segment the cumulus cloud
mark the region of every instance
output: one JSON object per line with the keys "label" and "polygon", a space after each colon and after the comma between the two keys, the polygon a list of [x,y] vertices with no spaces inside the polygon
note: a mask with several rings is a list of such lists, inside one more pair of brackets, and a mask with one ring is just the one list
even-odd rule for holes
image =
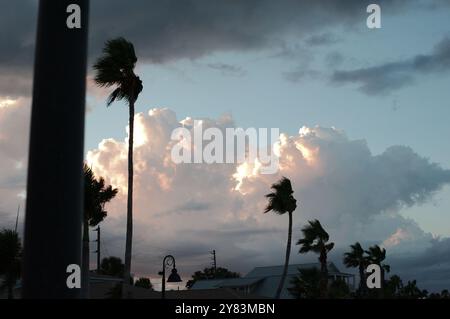
{"label": "cumulus cloud", "polygon": [[332,82],[336,84],[353,83],[359,85],[359,90],[369,95],[376,95],[388,93],[412,84],[418,75],[449,73],[450,69],[450,38],[447,37],[437,44],[431,53],[426,55],[417,55],[409,59],[392,62],[370,67],[353,70],[335,71],[331,78]]}
{"label": "cumulus cloud", "polygon": [[[281,264],[285,240],[286,219],[272,214],[262,214],[265,203],[264,196],[269,190],[271,184],[284,175],[291,179],[299,206],[295,213],[294,239],[300,235],[299,228],[309,219],[318,218],[327,228],[340,251],[357,240],[367,244],[383,244],[391,251],[401,253],[423,251],[432,247],[432,235],[424,232],[415,222],[399,215],[398,209],[427,201],[444,185],[450,183],[450,172],[404,146],[392,146],[380,154],[373,154],[364,140],[349,140],[344,132],[334,128],[305,127],[295,136],[281,135],[275,149],[280,156],[280,172],[274,175],[261,175],[252,168],[252,163],[241,164],[174,164],[169,156],[173,142],[170,138],[173,129],[183,126],[189,128],[193,118],[179,120],[174,112],[168,109],[153,109],[147,114],[136,114],[136,137],[139,142],[135,147],[135,257],[134,272],[139,273],[156,273],[158,269],[157,259],[170,252],[178,256],[177,263],[186,274],[208,264],[208,253],[212,248],[218,251],[221,264],[243,272],[256,265]],[[86,157],[95,172],[120,189],[119,195],[108,208],[110,213],[104,228],[111,238],[109,250],[122,254],[123,244],[119,239],[125,230],[127,142],[108,139],[101,142],[98,148],[90,151]],[[206,126],[215,126],[223,130],[227,127],[234,127],[234,122],[228,115],[218,119],[202,119]],[[292,262],[303,262],[316,258],[300,256],[294,253]],[[336,255],[337,263],[342,258]]]}

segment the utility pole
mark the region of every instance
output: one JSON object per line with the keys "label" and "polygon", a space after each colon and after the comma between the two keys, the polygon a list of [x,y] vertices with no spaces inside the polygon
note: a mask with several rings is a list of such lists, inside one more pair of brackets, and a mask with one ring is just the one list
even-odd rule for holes
{"label": "utility pole", "polygon": [[213,262],[212,261],[212,265],[214,270],[214,278],[216,277],[217,269],[216,256],[216,252],[214,249],[211,253]]}
{"label": "utility pole", "polygon": [[33,90],[28,165],[24,247],[23,280],[22,297],[34,299],[65,299],[80,298],[81,292],[80,285],[81,269],[83,198],[83,159],[86,80],[89,0],[40,0],[39,5],[36,43],[35,48]]}
{"label": "utility pole", "polygon": [[17,232],[18,230],[18,224],[20,209],[20,203],[19,203],[17,211],[15,226],[15,233],[18,234]]}
{"label": "utility pole", "polygon": [[97,229],[94,230],[97,232],[97,241],[96,239],[97,244],[97,248],[96,252],[97,256],[97,274],[100,274],[101,254],[101,250],[100,245],[101,235],[100,226],[98,225]]}

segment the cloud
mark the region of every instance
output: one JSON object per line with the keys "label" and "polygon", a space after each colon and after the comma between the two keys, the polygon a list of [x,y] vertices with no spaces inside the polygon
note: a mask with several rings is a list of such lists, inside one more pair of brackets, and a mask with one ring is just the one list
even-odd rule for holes
{"label": "cloud", "polygon": [[330,80],[336,84],[353,83],[359,85],[359,90],[369,95],[375,95],[388,94],[398,89],[405,87],[414,83],[414,81],[419,75],[448,73],[450,70],[450,38],[447,37],[437,44],[431,53],[427,55],[417,55],[409,59],[392,62],[370,67],[346,71],[339,70],[334,72]]}
{"label": "cloud", "polygon": [[320,34],[316,34],[311,36],[307,38],[305,42],[309,45],[312,46],[321,46],[333,44],[334,44],[340,41],[339,40],[334,34],[330,33],[324,33]]}
{"label": "cloud", "polygon": [[220,72],[224,75],[238,76],[242,76],[245,75],[245,72],[241,67],[233,65],[221,63],[211,63],[207,65],[207,66],[212,69]]}
{"label": "cloud", "polygon": [[393,274],[399,274],[404,281],[417,279],[419,287],[427,289],[431,291],[440,291],[449,287],[450,269],[450,238],[435,238],[429,241],[429,246],[421,252],[414,254],[403,255],[399,257],[394,255],[387,256],[393,268]]}
{"label": "cloud", "polygon": [[[350,140],[343,131],[334,128],[304,127],[294,136],[282,135],[276,147],[280,156],[280,172],[276,175],[261,175],[249,165],[248,174],[236,175],[238,164],[174,164],[170,158],[170,149],[174,142],[169,139],[173,129],[182,125],[192,129],[193,118],[178,119],[175,113],[168,109],[153,109],[146,113],[136,114],[134,237],[133,271],[139,275],[152,275],[158,272],[162,257],[170,252],[177,257],[177,264],[184,277],[209,264],[209,250],[216,249],[220,265],[244,273],[256,265],[282,264],[286,237],[286,218],[272,214],[262,214],[265,203],[264,196],[269,191],[270,185],[283,175],[291,178],[299,205],[294,217],[294,242],[300,235],[300,228],[308,219],[319,218],[329,232],[337,248],[329,258],[340,265],[343,251],[352,243],[358,240],[366,246],[374,244],[383,244],[388,250],[388,260],[395,272],[406,278],[418,278],[425,288],[441,287],[450,283],[437,281],[450,267],[442,251],[448,250],[448,238],[437,239],[422,230],[417,223],[400,215],[399,208],[413,206],[428,201],[445,185],[450,183],[450,171],[417,154],[407,146],[392,146],[380,154],[372,154],[365,140]],[[0,109],[0,200],[0,221],[2,225],[13,225],[18,202],[22,201],[25,188],[26,168],[27,125],[29,118],[29,100],[3,98]],[[104,139],[95,150],[88,151],[87,159],[97,175],[105,177],[106,181],[119,188],[119,194],[107,207],[109,214],[102,227],[102,255],[124,256],[127,161],[127,140]],[[206,127],[218,127],[222,130],[235,126],[233,119],[227,115],[214,119],[202,119]],[[293,247],[292,263],[315,261],[317,256],[299,256]]]}
{"label": "cloud", "polygon": [[[365,9],[371,0],[324,0],[308,1],[286,0],[274,2],[270,0],[254,0],[238,1],[220,0],[212,2],[207,0],[167,1],[156,1],[134,0],[132,5],[125,5],[121,0],[96,0],[91,3],[90,18],[89,63],[100,53],[104,43],[107,39],[123,35],[134,43],[141,62],[160,63],[182,59],[195,59],[218,51],[244,51],[270,49],[281,47],[287,38],[308,39],[311,44],[323,44],[332,40],[327,34],[329,29],[341,26],[356,26],[366,15]],[[0,95],[22,95],[29,94],[31,80],[37,11],[37,1],[25,0],[23,1],[3,1],[0,5],[0,76]],[[398,14],[403,9],[417,6],[422,1],[390,0],[379,1],[387,14]],[[9,79],[14,79],[20,86],[10,86]],[[436,2],[434,9],[440,8],[445,4]]]}
{"label": "cloud", "polygon": [[[294,217],[294,241],[300,236],[300,228],[308,219],[317,218],[324,224],[340,252],[356,240],[366,244],[384,244],[395,256],[408,253],[417,255],[431,247],[432,235],[424,232],[414,221],[403,217],[397,212],[403,207],[413,206],[427,201],[446,184],[450,183],[450,172],[416,153],[407,146],[392,146],[379,155],[373,155],[365,141],[348,139],[344,132],[333,128],[305,127],[295,136],[282,135],[276,148],[280,155],[280,172],[276,175],[245,174],[240,176],[234,175],[239,167],[234,164],[174,164],[169,157],[173,141],[169,140],[172,130],[183,125],[189,129],[193,119],[189,118],[180,121],[170,109],[154,109],[145,114],[136,114],[136,138],[141,141],[135,148],[135,257],[134,272],[141,274],[152,274],[158,271],[158,260],[167,253],[174,253],[180,270],[186,275],[209,264],[208,252],[214,248],[218,251],[220,263],[242,273],[257,265],[281,264],[285,242],[286,219],[274,214],[262,214],[265,203],[264,196],[270,189],[270,185],[283,175],[291,178],[299,205]],[[121,256],[123,252],[123,243],[118,238],[124,235],[126,198],[126,141],[107,139],[88,153],[87,158],[96,173],[120,189],[119,196],[107,207],[110,213],[102,229],[114,239],[108,245],[109,251]],[[206,126],[216,126],[223,130],[227,127],[234,127],[233,119],[228,116],[217,119],[202,119]],[[300,256],[293,252],[293,262],[316,260],[314,256]],[[338,264],[342,256],[335,254],[334,258]]]}
{"label": "cloud", "polygon": [[0,96],[0,194],[0,224],[5,227],[8,225],[13,225],[18,204],[23,203],[25,189],[27,161],[29,122],[31,105],[29,99],[22,98],[16,99]]}

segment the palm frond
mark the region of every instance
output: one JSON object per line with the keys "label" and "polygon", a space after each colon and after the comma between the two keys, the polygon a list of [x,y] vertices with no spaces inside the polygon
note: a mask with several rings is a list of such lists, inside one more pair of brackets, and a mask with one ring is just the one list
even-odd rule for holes
{"label": "palm frond", "polygon": [[293,212],[296,208],[296,199],[292,196],[293,192],[292,187],[290,180],[285,177],[283,177],[280,181],[272,185],[271,188],[275,191],[264,196],[268,199],[268,203],[264,211],[264,213],[271,211],[277,214],[284,214],[287,212]]}

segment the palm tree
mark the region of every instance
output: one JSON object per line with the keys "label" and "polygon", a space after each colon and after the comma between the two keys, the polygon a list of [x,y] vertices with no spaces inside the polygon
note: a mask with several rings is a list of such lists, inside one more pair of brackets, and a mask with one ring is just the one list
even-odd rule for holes
{"label": "palm tree", "polygon": [[111,185],[105,187],[105,182],[103,178],[96,179],[96,178],[92,170],[85,163],[84,168],[84,209],[83,244],[83,253],[82,251],[83,259],[83,293],[86,298],[89,296],[89,259],[90,255],[89,238],[89,227],[95,227],[108,215],[104,208],[106,203],[112,200],[116,195],[118,191],[115,187],[114,190]]}
{"label": "palm tree", "polygon": [[[96,71],[95,82],[101,87],[115,87],[114,91],[108,96],[107,103],[108,106],[115,101],[124,99],[128,102],[129,110],[129,129],[128,162],[127,221],[125,259],[124,284],[127,286],[130,281],[131,275],[132,242],[133,230],[133,150],[134,128],[134,121],[135,103],[139,95],[143,88],[142,82],[138,76],[134,73],[134,70],[137,60],[133,44],[123,38],[118,38],[107,41],[103,50],[103,55],[98,59],[94,65]],[[123,289],[124,295],[127,289]]]}
{"label": "palm tree", "polygon": [[20,276],[21,268],[21,263],[22,247],[17,232],[10,230],[5,229],[0,232],[0,275],[3,276],[3,282],[1,283],[0,290],[7,289],[8,295],[8,299],[13,299],[13,288]]}
{"label": "palm tree", "polygon": [[384,296],[384,284],[385,272],[389,273],[390,271],[390,266],[382,262],[386,259],[386,250],[377,245],[375,245],[370,247],[369,246],[369,250],[365,252],[368,254],[368,259],[370,264],[375,264],[380,266],[381,270],[381,287],[380,292],[381,296]]}
{"label": "palm tree", "polygon": [[279,181],[271,186],[274,192],[267,194],[266,197],[268,199],[268,203],[265,209],[264,213],[271,211],[279,215],[284,215],[282,214],[288,213],[289,220],[288,233],[288,238],[287,242],[285,262],[282,275],[280,281],[275,297],[277,299],[279,299],[282,291],[287,273],[291,249],[292,229],[292,214],[295,210],[297,206],[297,202],[293,195],[293,191],[292,187],[291,182],[288,178],[284,177]]}
{"label": "palm tree", "polygon": [[369,262],[368,258],[365,254],[365,252],[359,242],[355,242],[357,243],[350,245],[351,250],[344,254],[344,263],[347,267],[358,268],[359,270],[360,281],[359,284],[359,293],[362,294],[366,291],[365,276],[365,270]]}
{"label": "palm tree", "polygon": [[320,289],[319,289],[322,276],[320,271],[316,267],[310,268],[298,269],[298,273],[291,281],[292,286],[288,290],[292,296],[293,296],[297,299],[316,299],[320,297],[321,293]]}
{"label": "palm tree", "polygon": [[321,289],[323,296],[325,297],[328,286],[328,275],[327,254],[331,251],[334,246],[334,242],[329,242],[329,235],[324,229],[318,220],[310,221],[309,220],[308,225],[302,228],[303,238],[298,241],[296,245],[301,245],[299,252],[303,254],[310,252],[318,253],[322,276]]}
{"label": "palm tree", "polygon": [[403,287],[403,283],[401,278],[397,275],[393,275],[386,281],[385,286],[385,294],[386,292],[388,298],[393,298],[401,296],[401,294]]}

